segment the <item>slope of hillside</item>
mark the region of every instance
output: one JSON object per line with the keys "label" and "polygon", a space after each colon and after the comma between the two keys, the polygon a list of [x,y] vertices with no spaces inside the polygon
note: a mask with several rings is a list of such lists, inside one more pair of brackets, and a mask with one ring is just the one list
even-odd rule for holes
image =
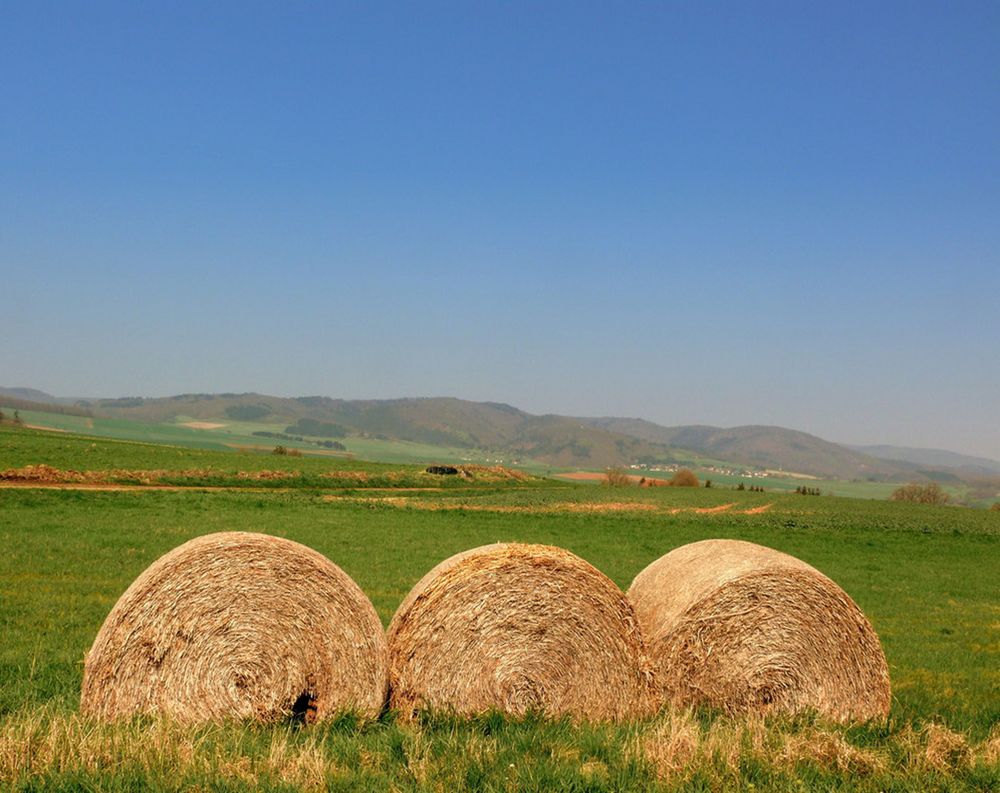
{"label": "slope of hillside", "polygon": [[[829,442],[807,433],[771,426],[718,427],[702,425],[666,427],[645,420],[613,417],[578,418],[556,415],[533,415],[503,403],[468,401],[450,397],[379,400],[346,400],[320,396],[287,398],[254,393],[189,394],[160,398],[91,399],[76,403],[97,416],[158,424],[176,422],[243,423],[243,428],[283,432],[304,420],[322,423],[330,437],[353,437],[487,451],[503,458],[529,458],[550,465],[591,468],[646,463],[690,463],[707,457],[736,465],[775,469],[827,478],[890,481],[941,477],[931,469],[949,466],[973,473],[997,473],[1000,463],[930,450],[891,451],[896,447],[865,447],[880,452],[877,456]],[[35,396],[37,401],[66,401],[32,389],[0,389],[11,397]],[[291,434],[318,435],[303,429]],[[898,454],[900,459],[888,459],[888,454]],[[248,428],[247,422],[261,425]]]}
{"label": "slope of hillside", "polygon": [[887,445],[845,445],[851,449],[884,460],[907,463],[925,468],[952,469],[975,474],[1000,474],[1000,461],[987,458],[972,456],[939,449],[916,448]]}
{"label": "slope of hillside", "polygon": [[638,461],[671,462],[678,458],[671,449],[656,443],[594,427],[575,419],[556,415],[536,416],[502,403],[474,402],[447,397],[382,400],[347,400],[318,397],[283,398],[251,393],[210,395],[192,394],[153,399],[131,398],[93,401],[91,408],[97,414],[136,421],[167,422],[182,417],[199,421],[243,420],[282,425],[308,419],[336,425],[348,434],[462,448],[494,450],[505,456],[529,458],[552,465],[590,467],[625,465]]}
{"label": "slope of hillside", "polygon": [[769,469],[779,469],[822,477],[845,479],[863,478],[903,478],[913,474],[912,466],[877,459],[806,433],[779,427],[754,425],[730,428],[723,428],[701,425],[666,427],[645,420],[604,417],[584,420],[594,426],[611,431],[629,434],[647,441],[693,450],[712,457]]}
{"label": "slope of hillside", "polygon": [[16,387],[0,387],[0,396],[15,399],[19,399],[42,404],[56,404],[60,402],[59,399],[47,393],[34,388]]}

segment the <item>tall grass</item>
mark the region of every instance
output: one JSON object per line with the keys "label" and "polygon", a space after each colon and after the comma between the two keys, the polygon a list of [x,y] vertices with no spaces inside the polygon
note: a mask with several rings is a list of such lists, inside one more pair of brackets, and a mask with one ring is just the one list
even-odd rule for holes
{"label": "tall grass", "polygon": [[266,727],[239,724],[187,727],[154,718],[110,725],[43,708],[7,717],[0,725],[0,781],[12,789],[71,788],[111,790],[252,789],[587,790],[741,790],[752,786],[772,790],[828,789],[846,784],[853,790],[977,790],[1000,784],[1000,730],[979,743],[932,721],[920,727],[846,729],[802,717],[796,720],[735,720],[670,710],[651,720],[629,726],[581,725],[532,717],[511,720],[494,713],[468,720],[430,715],[415,724],[395,723],[390,716],[371,723],[347,716],[316,728]]}

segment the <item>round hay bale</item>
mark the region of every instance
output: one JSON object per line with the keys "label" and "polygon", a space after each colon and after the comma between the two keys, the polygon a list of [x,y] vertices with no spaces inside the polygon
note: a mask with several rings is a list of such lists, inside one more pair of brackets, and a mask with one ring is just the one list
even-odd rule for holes
{"label": "round hay bale", "polygon": [[439,709],[465,715],[494,710],[516,715],[534,712],[599,721],[618,720],[648,713],[653,707],[650,669],[633,610],[621,590],[594,567],[566,550],[542,545],[495,544],[460,553],[437,565],[416,584],[394,615],[389,628],[390,705],[408,719],[421,709]]}
{"label": "round hay bale", "polygon": [[685,545],[654,561],[635,578],[628,592],[642,628],[654,667],[661,701],[686,705],[704,703],[735,713],[778,711],[793,712],[811,709],[840,722],[886,717],[891,700],[887,664],[875,631],[853,600],[834,582],[804,562],[783,553],[748,542],[725,540],[709,540]]}
{"label": "round hay bale", "polygon": [[166,554],[145,570],[121,596],[102,626],[85,661],[81,701],[82,712],[107,720],[154,712],[185,722],[253,719],[267,721],[291,717],[311,722],[345,709],[373,717],[381,711],[387,694],[387,652],[382,626],[370,601],[348,575],[318,552],[286,539],[254,533],[228,532],[197,537]]}

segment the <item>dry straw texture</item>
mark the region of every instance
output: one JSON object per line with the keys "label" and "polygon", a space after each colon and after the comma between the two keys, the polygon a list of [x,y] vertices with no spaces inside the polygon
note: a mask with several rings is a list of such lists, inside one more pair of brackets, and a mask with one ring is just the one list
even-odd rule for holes
{"label": "dry straw texture", "polygon": [[876,633],[854,601],[835,583],[804,562],[774,550],[742,541],[709,540],[682,546],[652,563],[635,578],[628,593],[641,625],[655,669],[661,700],[685,705],[706,703],[734,713],[814,710],[839,722],[886,717],[890,706],[890,690],[887,664]]}
{"label": "dry straw texture", "polygon": [[81,710],[107,720],[142,713],[160,713],[185,722],[237,719],[275,720],[294,714],[310,722],[344,709],[375,717],[383,707],[387,691],[387,652],[382,628],[372,604],[348,575],[318,552],[286,539],[253,533],[233,532],[205,535],[174,549],[147,568],[119,599],[100,630],[85,661]]}
{"label": "dry straw texture", "polygon": [[565,550],[541,545],[495,544],[463,552],[442,562],[419,581],[396,612],[388,631],[390,659],[390,704],[407,718],[423,707],[469,714],[495,709],[517,715],[531,711],[599,721],[625,719],[648,713],[652,705],[649,666],[633,611],[620,589],[591,565]]}

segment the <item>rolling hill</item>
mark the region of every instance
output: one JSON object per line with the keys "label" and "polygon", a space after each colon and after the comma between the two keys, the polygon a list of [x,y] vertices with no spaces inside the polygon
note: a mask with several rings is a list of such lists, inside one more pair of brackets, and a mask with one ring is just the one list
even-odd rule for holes
{"label": "rolling hill", "polygon": [[156,399],[132,398],[90,400],[87,405],[96,415],[149,422],[167,422],[179,419],[220,422],[246,420],[277,425],[293,425],[305,419],[336,426],[342,434],[453,447],[490,450],[509,458],[529,458],[551,465],[573,467],[600,467],[630,464],[639,460],[665,463],[689,460],[690,455],[659,444],[595,427],[570,417],[554,415],[535,416],[503,403],[474,402],[447,397],[382,400],[346,400],[317,396],[286,398],[249,393],[245,394],[189,394]]}
{"label": "rolling hill", "polygon": [[654,443],[692,450],[704,455],[745,465],[828,478],[847,479],[901,479],[918,475],[913,466],[879,459],[800,431],[780,427],[755,425],[726,428],[702,425],[666,427],[645,420],[607,417],[584,419],[590,424],[610,431],[629,435]]}
{"label": "rolling hill", "polygon": [[[0,389],[7,399],[29,399],[36,404],[68,405],[100,417],[158,424],[189,422],[252,423],[280,431],[310,424],[320,430],[294,429],[296,434],[365,438],[487,451],[508,459],[530,459],[549,465],[595,469],[639,463],[675,463],[695,466],[708,460],[725,461],[736,467],[756,467],[833,479],[891,481],[941,477],[933,470],[952,460],[944,454],[890,458],[886,452],[876,455],[823,440],[807,433],[775,426],[720,427],[697,425],[667,427],[641,419],[612,417],[578,418],[553,414],[534,415],[507,404],[440,397],[375,400],[343,400],[323,396],[279,397],[256,393],[186,394],[161,398],[61,399],[32,388]],[[953,455],[985,466],[989,462]],[[866,447],[881,452],[894,447]]]}
{"label": "rolling hill", "polygon": [[939,449],[916,448],[887,445],[848,445],[847,448],[887,461],[907,463],[924,468],[943,469],[952,469],[960,472],[981,475],[1000,475],[1000,461],[987,458],[966,455]]}

